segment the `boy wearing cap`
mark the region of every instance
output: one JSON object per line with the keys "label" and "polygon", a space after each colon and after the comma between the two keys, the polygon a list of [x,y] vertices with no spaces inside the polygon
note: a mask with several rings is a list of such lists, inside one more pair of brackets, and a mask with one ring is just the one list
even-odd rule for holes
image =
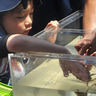
{"label": "boy wearing cap", "polygon": [[[13,52],[22,52],[31,51],[46,52],[63,53],[65,53],[70,54],[70,53],[67,49],[62,46],[56,45],[44,40],[39,39],[29,36],[27,36],[32,27],[33,13],[35,5],[39,4],[38,3],[38,0],[7,0],[7,3],[6,0],[0,0],[0,59],[0,82],[6,83],[7,84],[9,80],[10,76],[9,68],[7,58],[8,53]],[[77,70],[70,70],[73,71],[75,73],[77,73],[79,77],[84,79],[85,81],[85,77],[88,77],[87,71],[82,69],[84,68],[79,64],[74,64],[77,66],[73,67]],[[54,21],[54,23],[52,22],[47,25],[47,27],[53,26],[55,28],[59,27],[58,26],[58,22],[56,21]],[[83,74],[79,75],[81,74],[80,73],[84,73]],[[69,67],[71,68],[70,64]],[[79,72],[79,74],[78,74],[78,70]],[[34,7],[33,5],[34,3]]]}

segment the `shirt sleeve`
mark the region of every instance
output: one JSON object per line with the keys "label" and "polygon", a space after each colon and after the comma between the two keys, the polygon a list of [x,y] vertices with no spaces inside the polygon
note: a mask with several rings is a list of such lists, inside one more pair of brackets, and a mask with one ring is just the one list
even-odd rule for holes
{"label": "shirt sleeve", "polygon": [[9,52],[6,46],[6,44],[7,40],[10,35],[2,37],[0,39],[0,58],[3,58],[8,56],[8,53],[12,53],[10,52]]}

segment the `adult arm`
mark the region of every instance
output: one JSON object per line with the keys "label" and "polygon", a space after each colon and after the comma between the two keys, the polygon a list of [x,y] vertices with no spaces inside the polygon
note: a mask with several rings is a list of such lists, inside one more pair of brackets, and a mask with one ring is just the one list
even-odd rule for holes
{"label": "adult arm", "polygon": [[[83,20],[83,29],[88,30],[94,30],[96,27],[96,0],[86,0],[85,3],[84,13]],[[92,31],[86,31],[86,34],[84,35],[86,35]]]}
{"label": "adult arm", "polygon": [[75,47],[80,55],[84,55],[84,54],[88,55],[92,54],[92,52],[96,51],[96,47],[95,49],[96,43],[96,28],[95,30],[96,24],[96,5],[95,7],[96,3],[96,0],[86,0],[85,5],[84,11],[83,22],[83,29],[88,30],[90,31],[86,31],[83,39],[80,40],[75,46]]}

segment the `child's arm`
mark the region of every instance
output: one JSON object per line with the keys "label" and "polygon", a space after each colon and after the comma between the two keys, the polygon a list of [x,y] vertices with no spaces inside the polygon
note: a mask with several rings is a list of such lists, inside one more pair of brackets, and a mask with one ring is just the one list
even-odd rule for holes
{"label": "child's arm", "polygon": [[[45,52],[59,53],[66,54],[72,54],[63,46],[57,45],[49,42],[45,40],[39,39],[29,36],[28,36],[17,34],[10,36],[7,41],[7,47],[9,51],[14,52],[23,52],[30,51]],[[83,65],[77,62],[66,61],[65,63],[65,60],[60,60],[60,65],[63,65],[61,66],[65,75],[67,74],[67,75],[69,74],[65,72],[69,72],[69,71],[75,75],[75,76],[84,81],[88,81],[90,80],[89,75],[89,73]],[[66,66],[68,67],[65,67]]]}
{"label": "child's arm", "polygon": [[[7,38],[9,39],[4,40],[7,42],[3,44],[7,44],[6,45],[5,47],[7,48],[4,48],[5,49],[11,52],[25,52],[30,51],[45,52],[60,53],[67,54],[71,54],[65,47],[51,43],[47,41],[40,39],[39,39],[29,36],[17,34],[13,34],[15,35],[11,35]],[[77,63],[73,63],[70,61],[66,62],[64,61],[60,61],[60,65],[63,65],[61,66],[65,75],[67,74],[68,76],[68,73],[65,73],[69,71],[73,73],[75,76],[84,81],[89,81],[89,72],[85,69],[87,68],[84,68],[81,64],[76,62]],[[3,48],[3,47],[0,47],[0,52],[2,48],[3,52],[0,53],[0,57],[1,55],[2,57],[1,53],[5,52],[4,51]],[[65,67],[66,65],[67,67],[67,68]]]}
{"label": "child's arm", "polygon": [[10,52],[20,52],[33,51],[42,52],[46,52],[61,53],[70,54],[70,52],[64,47],[59,45],[53,44],[47,41],[40,39],[34,38],[36,37],[22,35],[18,34],[14,34],[16,35],[11,35],[8,39],[6,44],[7,48]]}

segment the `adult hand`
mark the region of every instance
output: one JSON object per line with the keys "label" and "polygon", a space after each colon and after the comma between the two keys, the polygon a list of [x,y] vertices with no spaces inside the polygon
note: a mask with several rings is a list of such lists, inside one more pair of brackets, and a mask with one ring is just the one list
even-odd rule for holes
{"label": "adult hand", "polygon": [[82,66],[84,65],[79,62],[74,61],[60,60],[59,60],[61,68],[62,68],[63,73],[65,77],[68,77],[69,76],[69,72],[70,72],[79,79],[86,82],[90,81],[91,77],[90,79],[90,75],[89,71],[84,67],[86,66]]}
{"label": "adult hand", "polygon": [[75,46],[76,50],[77,50],[79,55],[85,55],[83,54],[88,55],[89,55],[96,51],[96,46],[95,48],[96,44],[96,29],[91,32],[86,36],[78,42],[77,43]]}

